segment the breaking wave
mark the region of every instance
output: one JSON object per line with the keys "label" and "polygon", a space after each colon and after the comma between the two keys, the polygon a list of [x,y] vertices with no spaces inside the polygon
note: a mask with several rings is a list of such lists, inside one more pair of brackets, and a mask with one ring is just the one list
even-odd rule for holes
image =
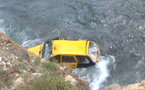
{"label": "breaking wave", "polygon": [[88,81],[89,82],[89,86],[91,89],[92,90],[97,90],[101,89],[104,85],[102,84],[107,80],[107,76],[108,78],[110,74],[109,72],[109,68],[108,70],[109,65],[111,65],[115,63],[115,57],[110,55],[106,56],[101,56],[101,58],[100,62],[99,62],[94,66],[93,66],[86,68],[78,68],[74,70],[77,74],[78,76]]}
{"label": "breaking wave", "polygon": [[43,41],[42,39],[35,39],[33,40],[28,40],[23,42],[22,45],[23,47],[28,48],[35,46],[44,42]]}

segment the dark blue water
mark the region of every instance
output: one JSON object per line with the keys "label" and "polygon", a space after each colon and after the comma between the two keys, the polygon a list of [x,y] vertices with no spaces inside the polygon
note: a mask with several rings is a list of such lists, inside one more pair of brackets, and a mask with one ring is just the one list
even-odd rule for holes
{"label": "dark blue water", "polygon": [[[100,45],[101,51],[103,56],[110,55],[115,56],[116,60],[114,64],[108,66],[108,68],[110,75],[102,84],[105,85],[104,87],[113,83],[117,83],[122,85],[126,85],[138,82],[145,78],[145,71],[144,73],[145,67],[145,9],[145,0],[0,0],[0,31],[5,33],[19,43],[25,47],[30,47],[34,45],[38,44],[46,40],[48,38],[50,39],[58,36],[54,30],[59,30],[62,38],[69,39],[84,39],[96,41]],[[115,69],[113,68],[115,65]]]}

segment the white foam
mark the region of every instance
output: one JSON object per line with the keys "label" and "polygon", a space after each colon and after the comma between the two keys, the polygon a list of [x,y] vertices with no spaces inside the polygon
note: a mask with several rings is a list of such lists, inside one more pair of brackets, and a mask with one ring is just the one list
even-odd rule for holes
{"label": "white foam", "polygon": [[86,79],[89,83],[89,87],[90,85],[91,90],[99,90],[102,86],[103,88],[103,82],[105,82],[107,78],[108,76],[109,78],[110,72],[109,74],[108,65],[111,63],[109,62],[114,63],[115,63],[115,57],[110,55],[105,57],[103,56],[101,56],[101,60],[94,66],[93,66],[86,68],[76,69],[74,70],[78,75],[79,76],[84,79]]}
{"label": "white foam", "polygon": [[22,46],[26,48],[32,47],[37,45],[43,42],[42,41],[41,39],[35,39],[33,40],[27,40],[22,43]]}
{"label": "white foam", "polygon": [[6,33],[5,32],[4,28],[5,29],[4,25],[3,27],[3,22],[4,22],[1,18],[0,21],[0,32]]}
{"label": "white foam", "polygon": [[98,64],[96,64],[95,68],[96,66],[99,70],[99,75],[96,75],[99,77],[94,77],[94,81],[90,83],[90,86],[92,90],[98,90],[103,82],[104,82],[109,75],[109,73],[107,69],[107,65],[109,61],[105,60],[101,60]]}

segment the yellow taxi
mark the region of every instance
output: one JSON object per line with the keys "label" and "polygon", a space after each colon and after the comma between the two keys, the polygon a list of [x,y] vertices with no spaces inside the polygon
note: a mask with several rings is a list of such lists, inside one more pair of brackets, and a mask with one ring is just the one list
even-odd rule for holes
{"label": "yellow taxi", "polygon": [[85,67],[95,65],[95,63],[99,61],[100,59],[100,52],[99,47],[95,42],[86,40],[49,40],[44,43],[33,47],[28,49],[28,51],[35,53],[36,55],[42,58],[46,59],[55,58],[55,60],[56,60],[61,64],[65,64],[69,65],[73,68]]}

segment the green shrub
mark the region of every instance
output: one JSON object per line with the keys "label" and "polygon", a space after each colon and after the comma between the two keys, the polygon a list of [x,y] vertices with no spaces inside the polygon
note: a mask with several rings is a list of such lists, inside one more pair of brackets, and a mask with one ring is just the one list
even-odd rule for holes
{"label": "green shrub", "polygon": [[34,58],[34,63],[35,65],[39,65],[40,63],[40,59],[37,57]]}
{"label": "green shrub", "polygon": [[19,64],[18,67],[20,69],[26,69],[26,66]]}
{"label": "green shrub", "polygon": [[55,63],[49,62],[44,62],[43,64],[42,62],[42,67],[47,70],[53,71],[57,70],[57,67]]}
{"label": "green shrub", "polygon": [[18,61],[22,62],[23,61],[22,57],[18,56],[17,59]]}
{"label": "green shrub", "polygon": [[37,79],[33,81],[31,81],[33,82],[25,87],[21,88],[19,86],[18,90],[78,90],[76,88],[69,83],[64,81],[63,77],[62,77],[56,73],[51,73],[49,74],[44,76]]}
{"label": "green shrub", "polygon": [[6,72],[4,70],[0,68],[0,76],[4,74]]}

